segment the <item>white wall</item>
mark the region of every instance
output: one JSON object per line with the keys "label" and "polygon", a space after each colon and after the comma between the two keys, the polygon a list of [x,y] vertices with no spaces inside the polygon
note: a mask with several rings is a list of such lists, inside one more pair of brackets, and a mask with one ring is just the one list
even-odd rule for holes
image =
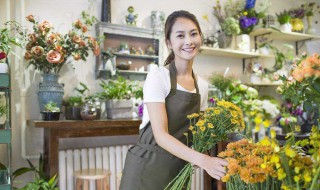
{"label": "white wall", "polygon": [[[25,140],[35,146],[28,146],[27,152],[21,153],[22,149],[21,142],[23,139],[20,132],[26,127],[26,120],[31,119],[36,119],[40,118],[36,92],[40,77],[39,73],[29,69],[26,69],[25,64],[22,59],[16,59],[12,66],[13,96],[13,168],[15,169],[26,165],[26,161],[22,158],[21,154],[29,156],[33,156],[38,154],[42,147],[42,130],[27,129],[27,135],[31,136]],[[152,10],[161,10],[167,15],[176,10],[184,9],[194,13],[197,17],[201,25],[204,32],[210,30],[216,26],[215,21],[212,15],[212,9],[216,0],[136,0],[111,0],[111,15],[113,23],[122,23],[124,16],[127,12],[127,7],[133,5],[139,16],[139,25],[143,27],[149,27],[150,23],[150,14]],[[52,22],[56,30],[62,33],[66,32],[70,27],[71,22],[78,17],[81,11],[87,9],[90,3],[86,0],[17,0],[13,1],[15,5],[15,13],[12,18],[25,24],[30,28],[31,24],[23,22],[25,16],[32,14],[41,21],[46,20]],[[88,84],[92,91],[98,91],[98,81],[94,76],[95,59],[91,55],[86,62],[80,61],[75,63],[75,69],[72,69],[71,65],[65,65],[60,74],[60,81],[65,84],[65,94],[71,94],[74,87],[81,81]],[[206,78],[215,71],[224,71],[226,67],[230,67],[230,72],[242,78],[242,60],[229,58],[201,55],[196,58],[194,67],[195,71],[202,77]],[[300,4],[304,1],[288,0],[279,1],[277,0],[272,0],[273,7],[268,10],[271,14]],[[101,14],[101,0],[93,1],[92,13],[99,18]],[[209,24],[201,17],[205,14],[209,16]],[[5,0],[0,0],[1,6]],[[1,152],[0,161],[4,155]],[[21,51],[17,51],[22,55]]]}

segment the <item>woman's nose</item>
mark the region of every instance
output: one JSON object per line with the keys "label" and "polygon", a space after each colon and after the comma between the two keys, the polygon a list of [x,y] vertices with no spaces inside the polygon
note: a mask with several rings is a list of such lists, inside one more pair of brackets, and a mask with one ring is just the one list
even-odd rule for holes
{"label": "woman's nose", "polygon": [[186,45],[190,45],[194,42],[193,41],[190,35],[186,35],[185,39],[185,43]]}

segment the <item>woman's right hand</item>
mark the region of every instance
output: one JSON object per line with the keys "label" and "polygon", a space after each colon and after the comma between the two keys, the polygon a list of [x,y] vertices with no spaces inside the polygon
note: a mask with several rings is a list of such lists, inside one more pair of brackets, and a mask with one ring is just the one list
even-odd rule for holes
{"label": "woman's right hand", "polygon": [[204,158],[203,166],[202,168],[212,177],[218,180],[220,180],[224,175],[225,177],[226,171],[226,167],[228,164],[228,163],[225,159],[217,158],[219,157],[214,157],[206,156],[205,160]]}

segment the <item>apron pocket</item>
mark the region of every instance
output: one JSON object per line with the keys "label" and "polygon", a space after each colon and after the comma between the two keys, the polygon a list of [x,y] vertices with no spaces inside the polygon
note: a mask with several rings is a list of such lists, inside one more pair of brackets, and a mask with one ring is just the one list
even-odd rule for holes
{"label": "apron pocket", "polygon": [[136,155],[129,150],[127,153],[126,158],[125,165],[123,170],[123,174],[121,179],[120,190],[138,190],[140,186],[141,180],[141,175],[143,171],[144,167],[145,164],[147,159],[145,158],[140,157]]}

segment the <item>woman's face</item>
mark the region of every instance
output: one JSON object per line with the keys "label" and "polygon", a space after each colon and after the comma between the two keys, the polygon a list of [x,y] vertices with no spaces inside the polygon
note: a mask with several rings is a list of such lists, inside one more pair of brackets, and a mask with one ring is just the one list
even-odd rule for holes
{"label": "woman's face", "polygon": [[172,27],[170,36],[170,40],[167,41],[167,44],[170,49],[172,49],[175,55],[175,59],[176,61],[183,60],[193,60],[194,58],[197,54],[200,47],[202,43],[201,36],[198,29],[196,25],[193,21],[186,18],[178,18]]}

